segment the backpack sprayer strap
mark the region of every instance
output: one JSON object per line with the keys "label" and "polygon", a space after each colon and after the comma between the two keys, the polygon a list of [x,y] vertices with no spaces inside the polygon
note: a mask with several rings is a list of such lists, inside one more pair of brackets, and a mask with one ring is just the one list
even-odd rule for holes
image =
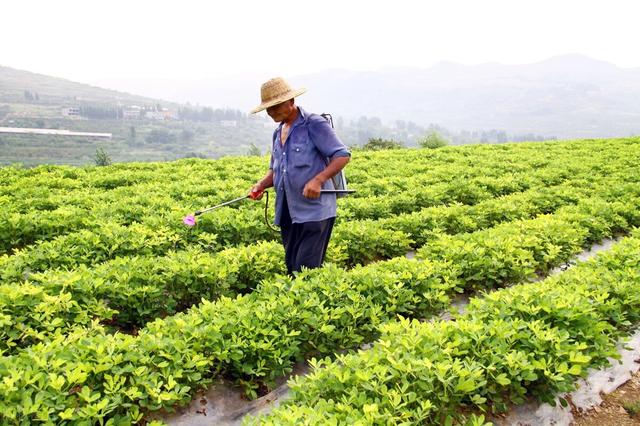
{"label": "backpack sprayer strap", "polygon": [[[334,191],[328,190],[323,190],[323,192],[330,193],[335,193],[338,198],[344,197],[351,193],[355,193],[355,190],[348,190],[346,176],[344,170],[340,170],[336,175],[331,178],[331,180],[335,189]],[[324,118],[330,124],[332,129],[334,129],[334,125],[332,115],[328,113],[323,113],[319,115]],[[328,165],[332,158],[325,158],[325,164]]]}

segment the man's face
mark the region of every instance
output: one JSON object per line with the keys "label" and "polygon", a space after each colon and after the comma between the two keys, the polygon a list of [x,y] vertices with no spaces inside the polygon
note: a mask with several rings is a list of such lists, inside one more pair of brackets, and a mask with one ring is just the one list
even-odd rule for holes
{"label": "man's face", "polygon": [[284,102],[271,107],[267,108],[267,114],[276,122],[281,122],[291,115],[294,109],[294,104],[293,100],[288,100]]}

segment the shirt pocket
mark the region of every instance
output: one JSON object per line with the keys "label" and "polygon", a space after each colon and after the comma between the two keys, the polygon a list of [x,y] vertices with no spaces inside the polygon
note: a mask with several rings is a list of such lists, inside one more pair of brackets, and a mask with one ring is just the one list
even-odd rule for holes
{"label": "shirt pocket", "polygon": [[307,141],[301,141],[296,143],[292,143],[290,151],[290,159],[292,167],[301,168],[310,167],[312,162],[313,155],[312,148]]}

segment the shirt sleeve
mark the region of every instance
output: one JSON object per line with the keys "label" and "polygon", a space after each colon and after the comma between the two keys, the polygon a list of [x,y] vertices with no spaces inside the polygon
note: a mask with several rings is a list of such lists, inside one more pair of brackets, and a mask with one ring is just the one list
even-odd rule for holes
{"label": "shirt sleeve", "polygon": [[309,120],[309,135],[313,144],[324,157],[328,158],[349,156],[351,155],[348,149],[337,136],[334,130],[330,125],[328,121],[321,116],[312,115]]}

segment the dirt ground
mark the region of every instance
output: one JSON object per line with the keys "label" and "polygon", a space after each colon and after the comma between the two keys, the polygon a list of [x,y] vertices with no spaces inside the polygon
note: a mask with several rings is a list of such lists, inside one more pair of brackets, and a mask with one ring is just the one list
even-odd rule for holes
{"label": "dirt ground", "polygon": [[[615,426],[640,425],[640,393],[640,371],[637,371],[629,381],[610,394],[602,396],[603,402],[601,405],[583,413],[573,413],[574,419],[573,426],[604,426],[613,425]],[[625,407],[625,405],[635,404],[636,413],[633,416]]]}

